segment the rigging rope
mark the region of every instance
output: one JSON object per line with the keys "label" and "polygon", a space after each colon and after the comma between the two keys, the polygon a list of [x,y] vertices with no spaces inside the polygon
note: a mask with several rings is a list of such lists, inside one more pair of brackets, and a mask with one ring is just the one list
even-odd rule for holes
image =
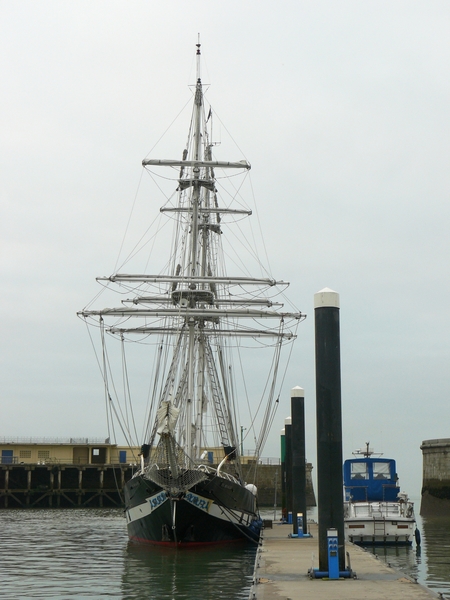
{"label": "rigging rope", "polygon": [[[127,407],[127,397],[129,405],[136,443],[134,444],[138,446],[138,441],[139,439],[137,434],[135,418],[134,419],[133,405],[131,399],[131,392],[129,382],[128,372],[125,352],[124,337],[121,333],[122,362],[124,374],[123,377],[124,386],[124,390],[125,408]],[[127,426],[130,430],[130,426],[128,420],[128,411],[126,410],[127,422]]]}

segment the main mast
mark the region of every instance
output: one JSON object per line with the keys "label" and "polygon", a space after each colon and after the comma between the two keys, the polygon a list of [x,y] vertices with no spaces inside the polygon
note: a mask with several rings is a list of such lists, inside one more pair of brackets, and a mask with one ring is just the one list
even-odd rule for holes
{"label": "main mast", "polygon": [[[188,324],[189,335],[188,370],[188,391],[185,428],[186,434],[186,445],[185,450],[189,457],[192,452],[192,421],[194,397],[194,376],[195,354],[195,319],[189,319]],[[196,277],[197,270],[199,225],[198,220],[201,188],[199,184],[200,166],[193,166],[193,180],[191,235],[191,277]],[[197,43],[197,78],[194,105],[194,119],[193,158],[195,162],[202,159],[201,121],[203,102],[203,93],[200,75],[200,43]],[[200,389],[200,384],[203,380],[203,372],[199,370],[203,368],[203,360],[199,360],[197,407],[203,396],[203,389]],[[200,448],[200,429],[196,424],[196,450],[197,458]],[[192,283],[188,286],[192,289],[196,286]]]}

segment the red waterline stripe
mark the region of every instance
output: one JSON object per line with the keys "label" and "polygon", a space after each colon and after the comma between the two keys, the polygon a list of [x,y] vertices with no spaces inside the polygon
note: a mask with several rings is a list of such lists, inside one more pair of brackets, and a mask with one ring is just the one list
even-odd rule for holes
{"label": "red waterline stripe", "polygon": [[222,545],[228,544],[241,543],[247,541],[243,538],[239,538],[232,540],[223,540],[212,542],[176,542],[178,543],[167,541],[156,541],[138,537],[136,536],[130,536],[130,541],[142,543],[159,546],[179,548],[182,547],[195,547],[217,545],[221,544]]}

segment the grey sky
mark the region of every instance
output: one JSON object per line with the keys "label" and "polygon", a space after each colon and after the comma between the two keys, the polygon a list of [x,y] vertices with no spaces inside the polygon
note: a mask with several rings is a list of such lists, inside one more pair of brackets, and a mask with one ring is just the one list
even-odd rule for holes
{"label": "grey sky", "polygon": [[369,440],[375,449],[397,459],[401,485],[414,497],[420,494],[422,462],[420,444],[425,438],[450,437],[449,419],[450,359],[449,275],[450,237],[449,177],[450,7],[448,1],[326,1],[258,2],[26,1],[8,2],[0,1],[1,117],[1,227],[2,337],[1,436],[103,436],[105,424],[101,383],[86,330],[75,314],[98,292],[94,277],[112,273],[141,172],[140,162],[190,98],[189,86],[195,79],[194,46],[200,31],[204,61],[203,80],[211,84],[210,101],[236,140],[243,154],[252,164],[252,180],[273,274],[291,282],[289,297],[309,318],[300,328],[276,424],[264,454],[278,455],[280,430],[289,410],[289,391],[295,384],[306,388],[308,429],[307,456],[315,465],[314,327],[313,294],[327,285],[341,294],[342,379],[345,457]]}

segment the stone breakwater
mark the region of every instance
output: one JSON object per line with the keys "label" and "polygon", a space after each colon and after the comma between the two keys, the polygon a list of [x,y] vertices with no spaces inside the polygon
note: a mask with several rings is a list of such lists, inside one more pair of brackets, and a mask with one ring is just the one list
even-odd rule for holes
{"label": "stone breakwater", "polygon": [[435,439],[423,441],[421,448],[423,456],[423,472],[420,515],[425,516],[431,516],[446,515],[450,514],[450,438],[443,439]]}
{"label": "stone breakwater", "polygon": [[[260,506],[273,506],[275,499],[275,490],[276,492],[276,502],[279,507],[282,502],[282,478],[281,465],[263,465],[257,465],[256,478],[255,483],[258,489],[258,501]],[[308,506],[316,506],[316,501],[312,479],[312,463],[306,463],[306,501]],[[250,464],[243,465],[243,470],[244,480],[253,481],[254,473],[254,466]]]}

